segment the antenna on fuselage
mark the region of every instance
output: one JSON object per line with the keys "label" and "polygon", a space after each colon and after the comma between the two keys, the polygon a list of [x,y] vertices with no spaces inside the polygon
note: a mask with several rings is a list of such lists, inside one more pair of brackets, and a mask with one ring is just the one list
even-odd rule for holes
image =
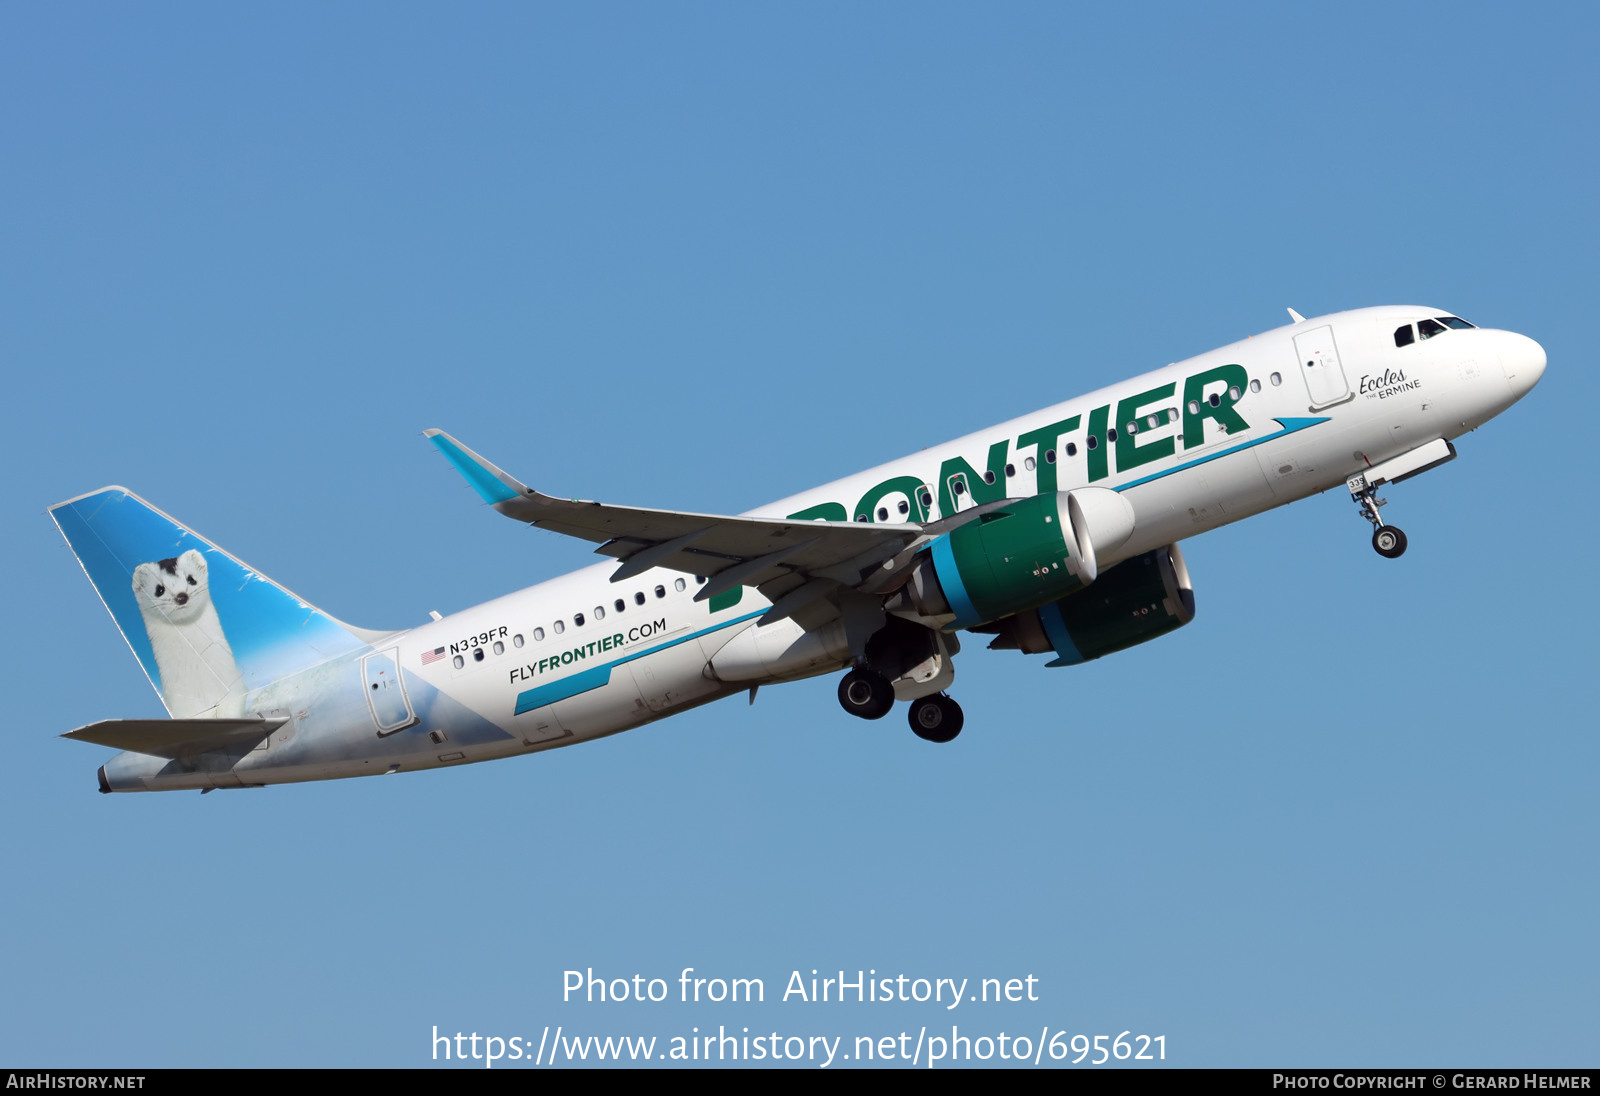
{"label": "antenna on fuselage", "polygon": [[1295,323],[1305,322],[1305,318],[1291,307],[1287,309],[1288,313]]}

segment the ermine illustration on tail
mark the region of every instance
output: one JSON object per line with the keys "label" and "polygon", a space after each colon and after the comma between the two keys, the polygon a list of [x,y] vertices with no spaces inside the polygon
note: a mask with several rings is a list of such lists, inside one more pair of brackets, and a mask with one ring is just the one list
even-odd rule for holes
{"label": "ermine illustration on tail", "polygon": [[157,663],[162,700],[174,718],[206,717],[231,718],[243,715],[246,687],[209,593],[206,561],[199,551],[191,549],[176,557],[137,565],[132,584]]}

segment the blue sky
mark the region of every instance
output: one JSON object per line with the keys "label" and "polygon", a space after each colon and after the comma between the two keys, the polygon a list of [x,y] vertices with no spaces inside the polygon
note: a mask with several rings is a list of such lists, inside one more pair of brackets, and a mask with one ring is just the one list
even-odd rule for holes
{"label": "blue sky", "polygon": [[[538,1038],[539,1031],[674,1036],[709,1026],[847,1037],[939,1030],[1166,1035],[1168,1061],[1186,1065],[1593,1065],[1597,1056],[1594,494],[1583,418],[1599,396],[1587,353],[1597,278],[1595,12],[1581,5],[1124,6],[1006,5],[167,6],[12,6],[0,14],[0,320],[13,458],[0,466],[11,626],[2,639],[13,711],[0,852],[0,1061],[85,1066],[431,1064],[431,1029]],[[445,772],[218,795],[98,796],[93,773],[107,752],[54,737],[94,719],[160,715],[156,698],[44,512],[50,503],[120,482],[332,614],[366,627],[403,627],[588,563],[587,546],[516,527],[487,511],[420,435],[437,425],[545,491],[641,505],[733,513],[1148,369],[1305,315],[1382,303],[1429,304],[1539,339],[1551,366],[1530,397],[1459,444],[1461,460],[1385,493],[1412,546],[1400,562],[1381,561],[1344,493],[1331,492],[1184,543],[1200,605],[1195,624],[1145,647],[1068,671],[971,642],[957,666],[967,730],[944,750],[914,741],[899,714],[867,726],[839,712],[831,678],[771,689],[577,749]],[[777,1001],[792,970],[1038,980],[1040,1001],[960,1008]],[[750,1006],[562,1003],[563,970],[763,978],[769,1000]]]}

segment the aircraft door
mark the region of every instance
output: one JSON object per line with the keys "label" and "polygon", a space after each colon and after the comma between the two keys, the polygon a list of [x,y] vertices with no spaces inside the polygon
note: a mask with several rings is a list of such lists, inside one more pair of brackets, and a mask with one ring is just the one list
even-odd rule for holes
{"label": "aircraft door", "polygon": [[1300,368],[1310,395],[1310,410],[1314,411],[1353,399],[1337,350],[1331,326],[1323,326],[1296,336],[1294,340]]}
{"label": "aircraft door", "polygon": [[386,735],[416,723],[418,719],[410,705],[397,659],[397,648],[392,647],[363,656],[362,673],[367,700],[379,735]]}

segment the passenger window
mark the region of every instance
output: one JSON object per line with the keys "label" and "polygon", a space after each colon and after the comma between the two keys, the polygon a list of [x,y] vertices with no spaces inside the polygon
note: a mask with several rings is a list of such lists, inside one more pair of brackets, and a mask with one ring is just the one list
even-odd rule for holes
{"label": "passenger window", "polygon": [[562,634],[565,629],[565,624],[563,620],[558,620],[554,622],[553,627],[555,634]]}
{"label": "passenger window", "polygon": [[887,521],[889,517],[889,512],[887,507],[879,507],[877,513],[878,520],[881,522]]}
{"label": "passenger window", "polygon": [[473,649],[473,657],[475,661],[482,662],[485,656],[483,649],[481,647]]}
{"label": "passenger window", "polygon": [[1252,393],[1258,393],[1263,389],[1259,379],[1252,379],[1249,386]]}
{"label": "passenger window", "polygon": [[614,599],[614,610],[618,613],[622,613],[625,609],[626,604],[625,600],[621,598]]}
{"label": "passenger window", "polygon": [[1053,449],[1048,449],[1045,454],[1045,459],[1047,463],[1052,464],[1056,463],[1056,451]]}
{"label": "passenger window", "polygon": [[1242,390],[1237,386],[1230,386],[1228,393],[1230,401],[1236,402],[1242,397]]}
{"label": "passenger window", "polygon": [[1065,448],[1066,455],[1070,457],[1076,455],[1077,449],[1076,444],[1070,441]]}
{"label": "passenger window", "polygon": [[513,635],[513,645],[518,648],[522,648],[524,645],[524,637],[520,634]]}
{"label": "passenger window", "polygon": [[654,590],[655,595],[658,599],[666,596],[665,586],[657,585]]}
{"label": "passenger window", "polygon": [[1281,374],[1277,372],[1273,372],[1268,379],[1273,386],[1279,386],[1281,383]]}
{"label": "passenger window", "polygon": [[1117,432],[1115,428],[1108,428],[1106,436],[1108,443],[1115,442],[1117,439]]}
{"label": "passenger window", "polygon": [[574,615],[573,622],[575,627],[582,627],[585,623],[585,618],[583,614],[578,613]]}
{"label": "passenger window", "polygon": [[1396,329],[1394,333],[1394,341],[1397,348],[1412,345],[1415,341],[1415,332],[1413,328],[1409,323]]}
{"label": "passenger window", "polygon": [[902,499],[897,505],[898,510],[901,515],[905,515],[909,513],[909,503]]}
{"label": "passenger window", "polygon": [[993,485],[996,481],[995,473],[991,470],[986,470],[983,475],[984,482],[988,485]]}
{"label": "passenger window", "polygon": [[686,589],[686,581],[680,577],[674,581],[674,587],[676,591],[681,592]]}
{"label": "passenger window", "polygon": [[1090,450],[1095,450],[1098,446],[1098,441],[1097,437],[1093,435],[1089,435],[1086,440],[1087,448]]}
{"label": "passenger window", "polygon": [[596,606],[593,611],[593,617],[596,621],[603,620],[605,616],[605,609],[601,606]]}
{"label": "passenger window", "polygon": [[1034,457],[1026,457],[1024,463],[1025,470],[1033,471],[1036,467],[1036,463]]}
{"label": "passenger window", "polygon": [[641,591],[636,591],[634,595],[634,600],[636,605],[644,605],[646,601],[646,595]]}
{"label": "passenger window", "polygon": [[1179,419],[1179,413],[1175,407],[1167,410],[1166,414],[1168,423],[1177,423]]}
{"label": "passenger window", "polygon": [[1433,337],[1447,330],[1444,326],[1431,319],[1424,319],[1417,324],[1420,339],[1425,340]]}
{"label": "passenger window", "polygon": [[1008,478],[1014,477],[1016,473],[1014,464],[1008,463],[1005,467],[1005,473]]}
{"label": "passenger window", "polygon": [[1207,397],[1207,402],[1213,407],[1219,407],[1221,402],[1221,397],[1220,393],[1214,393]]}
{"label": "passenger window", "polygon": [[931,492],[925,487],[919,491],[919,502],[925,509],[931,508],[933,501]]}
{"label": "passenger window", "polygon": [[533,638],[535,642],[540,642],[546,637],[542,627],[536,627],[533,631]]}
{"label": "passenger window", "polygon": [[505,648],[503,642],[497,640],[493,645],[493,650],[496,655],[503,655]]}
{"label": "passenger window", "polygon": [[1195,400],[1190,400],[1187,405],[1189,413],[1192,415],[1198,414],[1200,406],[1199,401]]}
{"label": "passenger window", "polygon": [[1131,435],[1138,433],[1138,425],[1137,421],[1130,421],[1125,424],[1125,431]]}
{"label": "passenger window", "polygon": [[455,669],[459,670],[464,667],[464,657],[458,654],[453,658],[452,663]]}

